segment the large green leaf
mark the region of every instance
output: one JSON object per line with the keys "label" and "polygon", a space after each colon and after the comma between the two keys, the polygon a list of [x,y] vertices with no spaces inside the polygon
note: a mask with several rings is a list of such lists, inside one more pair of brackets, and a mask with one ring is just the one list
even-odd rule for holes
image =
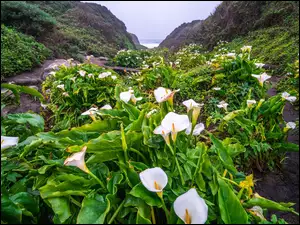
{"label": "large green leaf", "polygon": [[7,117],[8,120],[11,120],[17,123],[22,124],[27,124],[27,123],[36,128],[37,128],[37,131],[43,131],[44,129],[44,121],[43,117],[37,114],[33,113],[18,113],[14,114],[8,114]]}
{"label": "large green leaf", "polygon": [[124,207],[128,207],[132,206],[137,208],[137,214],[135,223],[138,224],[152,224],[151,221],[150,217],[151,213],[150,212],[150,208],[142,199],[138,198],[128,195],[125,201]]}
{"label": "large green leaf", "polygon": [[10,223],[21,223],[22,217],[22,211],[18,205],[17,205],[10,199],[9,198],[7,194],[1,194],[1,220]]}
{"label": "large green leaf", "polygon": [[64,197],[53,197],[47,199],[49,202],[51,206],[51,207],[54,212],[58,217],[61,223],[64,223],[72,214],[70,209],[69,202],[68,198]]}
{"label": "large green leaf", "polygon": [[16,204],[23,207],[24,208],[28,211],[29,211],[34,215],[36,215],[39,211],[39,207],[37,201],[33,198],[32,194],[31,196],[28,192],[20,192],[10,197],[11,200]]}
{"label": "large green leaf", "polygon": [[130,191],[129,195],[130,194],[135,197],[139,198],[145,201],[148,205],[153,206],[162,207],[162,203],[160,199],[157,195],[156,193],[151,192],[144,187],[142,183],[140,183],[133,187],[134,188]]}
{"label": "large green leaf", "polygon": [[128,104],[124,102],[122,102],[122,105],[125,110],[129,115],[129,119],[132,121],[134,121],[138,119],[140,112],[137,108],[137,107],[134,106],[130,104]]}
{"label": "large green leaf", "polygon": [[237,171],[235,167],[234,166],[232,159],[228,153],[226,148],[223,146],[222,142],[215,137],[214,136],[213,134],[209,134],[210,138],[217,150],[219,157],[221,160],[225,168],[226,168],[231,172],[235,174]]}
{"label": "large green leaf", "polygon": [[224,223],[227,224],[247,224],[248,222],[248,217],[246,212],[236,195],[235,195],[233,191],[225,181],[220,178],[218,178],[219,187],[218,194],[218,200],[221,217]]}
{"label": "large green leaf", "polygon": [[100,152],[95,152],[95,154],[90,157],[86,162],[88,164],[105,162],[106,161],[110,161],[118,158],[118,154],[122,154],[123,150],[119,149],[121,150],[112,150]]}
{"label": "large green leaf", "polygon": [[85,197],[82,202],[82,206],[80,211],[77,217],[77,224],[100,224],[101,222],[102,216],[106,210],[107,206],[107,202],[103,196],[97,194],[95,197]]}

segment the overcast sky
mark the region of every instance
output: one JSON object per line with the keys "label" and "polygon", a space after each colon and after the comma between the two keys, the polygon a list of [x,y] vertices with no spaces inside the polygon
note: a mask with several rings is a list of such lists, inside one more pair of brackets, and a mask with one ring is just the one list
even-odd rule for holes
{"label": "overcast sky", "polygon": [[[88,1],[106,6],[116,17],[124,22],[127,28],[127,31],[136,34],[139,40],[146,39],[163,39],[177,27],[186,22],[190,22],[193,20],[205,19],[210,15],[221,2],[222,1]],[[88,2],[87,0],[82,2]]]}

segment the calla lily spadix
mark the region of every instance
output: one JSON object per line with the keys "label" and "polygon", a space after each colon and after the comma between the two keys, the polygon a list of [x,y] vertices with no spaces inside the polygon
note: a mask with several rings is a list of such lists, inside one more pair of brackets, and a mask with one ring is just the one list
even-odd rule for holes
{"label": "calla lily spadix", "polygon": [[113,108],[108,104],[105,105],[99,109],[104,109],[109,110]]}
{"label": "calla lily spadix", "polygon": [[187,224],[204,224],[206,221],[208,217],[208,207],[205,202],[198,194],[195,188],[193,188],[188,191],[177,198],[174,203],[174,210],[177,216]]}
{"label": "calla lily spadix", "polygon": [[170,89],[162,88],[164,87],[160,87],[154,90],[154,95],[157,102],[160,103],[166,101],[170,99],[173,99],[174,94],[180,90],[180,89],[172,91]]}
{"label": "calla lily spadix", "polygon": [[[198,136],[205,128],[204,124],[202,123],[200,123],[196,125],[193,131],[193,135],[196,136]],[[186,134],[189,135],[191,132],[192,128],[192,124],[191,122],[189,126],[186,130]]]}
{"label": "calla lily spadix", "polygon": [[81,151],[73,154],[64,161],[64,165],[67,166],[75,166],[82,170],[83,171],[87,173],[89,173],[89,171],[87,167],[86,166],[85,161],[84,159],[87,148],[87,146],[84,146]]}
{"label": "calla lily spadix", "polygon": [[20,137],[13,137],[5,136],[1,136],[1,150],[6,149],[10,147],[16,146],[18,144],[19,138]]}
{"label": "calla lily spadix", "polygon": [[292,102],[296,101],[297,98],[294,96],[290,96],[290,94],[286,92],[283,92],[281,96],[282,96],[282,98],[288,101]]}
{"label": "calla lily spadix", "polygon": [[263,83],[267,80],[271,78],[271,76],[267,75],[265,72],[260,75],[258,75],[252,74],[252,77],[254,77],[258,79],[260,85],[263,86]]}
{"label": "calla lily spadix", "polygon": [[256,100],[247,100],[247,105],[249,108],[254,104],[256,104]]}
{"label": "calla lily spadix", "polygon": [[153,134],[158,134],[162,135],[162,136],[167,144],[169,145],[170,144],[169,133],[172,131],[167,129],[166,130],[163,126],[159,125],[161,126],[156,127],[153,132],[155,133]]}
{"label": "calla lily spadix", "polygon": [[228,103],[224,102],[226,101],[222,101],[218,103],[220,104],[217,105],[218,108],[224,108],[226,112],[227,110]]}
{"label": "calla lily spadix", "polygon": [[190,122],[188,116],[186,115],[180,115],[173,112],[169,112],[164,118],[161,123],[162,127],[167,130],[171,131],[172,139],[174,142],[176,141],[177,133],[184,130],[189,127]]}
{"label": "calla lily spadix", "polygon": [[161,168],[157,167],[154,168],[146,169],[139,174],[140,179],[145,188],[152,192],[156,192],[157,193],[162,192],[164,188],[167,184],[168,180],[168,178],[166,174]]}

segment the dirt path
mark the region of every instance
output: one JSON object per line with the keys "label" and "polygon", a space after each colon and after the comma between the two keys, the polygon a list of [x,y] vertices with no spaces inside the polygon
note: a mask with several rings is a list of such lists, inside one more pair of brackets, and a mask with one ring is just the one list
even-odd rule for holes
{"label": "dirt path", "polygon": [[[297,212],[299,212],[299,152],[290,152],[286,154],[286,158],[283,163],[282,169],[276,169],[273,172],[261,173],[259,171],[255,171],[254,177],[259,180],[255,185],[255,191],[259,193],[262,196],[275,201],[280,202],[292,202],[296,203],[295,207],[294,207]],[[288,122],[298,120],[299,118],[299,111],[296,111],[291,104],[287,101],[283,114],[284,120]],[[271,212],[276,214],[278,217],[283,218],[289,223],[295,224],[299,223],[299,217],[291,213],[279,212]],[[288,141],[299,145],[299,131],[295,130],[289,131]],[[272,96],[276,94],[277,92],[275,88],[276,83],[281,79],[277,77],[272,77],[271,80],[272,84],[273,84],[271,89],[269,89],[268,94]]]}

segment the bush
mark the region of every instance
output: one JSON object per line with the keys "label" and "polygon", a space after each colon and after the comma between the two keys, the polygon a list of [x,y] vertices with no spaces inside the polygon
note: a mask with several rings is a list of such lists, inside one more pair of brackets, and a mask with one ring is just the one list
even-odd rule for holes
{"label": "bush", "polygon": [[141,67],[143,63],[143,61],[149,57],[150,57],[151,54],[147,51],[142,51],[144,50],[139,51],[133,50],[122,50],[118,52],[118,54],[114,57],[113,61],[114,61],[116,65],[121,66],[135,68]]}
{"label": "bush", "polygon": [[47,13],[39,8],[38,6],[26,3],[25,1],[1,1],[1,23],[4,23],[6,25],[12,26],[21,31],[28,34],[35,36],[40,36],[43,32],[51,30],[56,24],[56,20]]}
{"label": "bush", "polygon": [[6,25],[1,25],[1,81],[5,77],[12,76],[24,71],[29,70],[35,66],[40,65],[52,52],[43,45],[35,41],[33,37],[28,36],[18,32],[5,26]]}

